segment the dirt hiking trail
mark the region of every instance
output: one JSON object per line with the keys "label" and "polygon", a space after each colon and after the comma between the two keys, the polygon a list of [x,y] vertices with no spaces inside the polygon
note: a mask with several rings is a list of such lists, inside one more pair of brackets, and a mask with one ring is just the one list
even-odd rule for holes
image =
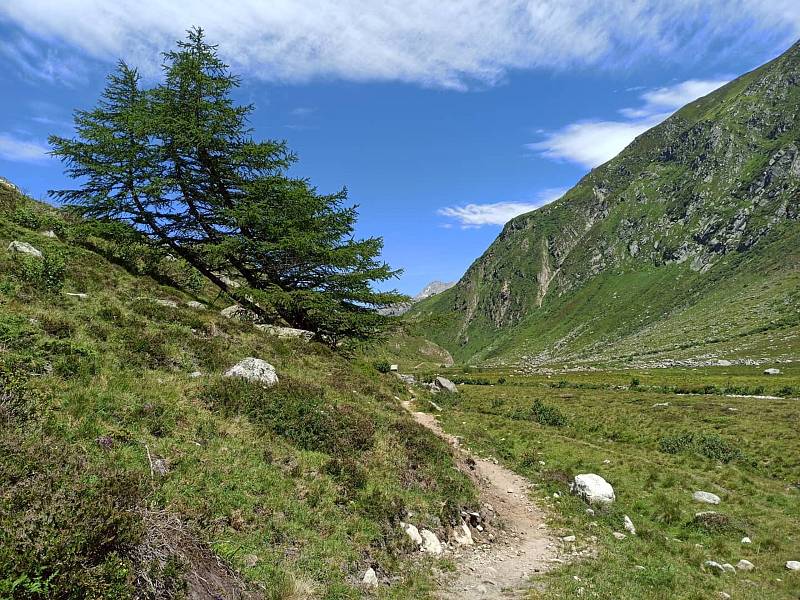
{"label": "dirt hiking trail", "polygon": [[495,513],[496,517],[485,542],[477,541],[474,546],[460,548],[453,557],[458,569],[454,575],[443,580],[438,597],[449,600],[462,599],[479,599],[522,598],[531,587],[530,576],[546,570],[556,562],[563,562],[558,557],[559,542],[545,525],[545,513],[530,501],[528,495],[531,485],[528,480],[491,461],[471,455],[461,447],[458,438],[444,432],[433,415],[414,411],[409,400],[401,403],[416,421],[443,439],[453,448],[458,467],[474,481],[479,492],[481,507]]}

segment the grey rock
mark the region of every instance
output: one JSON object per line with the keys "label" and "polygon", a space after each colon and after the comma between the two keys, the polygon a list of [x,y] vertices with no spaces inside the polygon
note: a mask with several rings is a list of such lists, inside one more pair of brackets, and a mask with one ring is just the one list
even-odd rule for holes
{"label": "grey rock", "polygon": [[562,541],[566,543],[572,543],[576,541],[576,536],[574,535],[568,535],[570,536],[565,536],[561,538]]}
{"label": "grey rock", "polygon": [[273,336],[283,339],[299,339],[305,341],[309,341],[314,337],[314,333],[310,331],[301,329],[264,324],[256,324],[255,327],[261,331]]}
{"label": "grey rock", "polygon": [[8,247],[8,251],[13,253],[24,254],[38,258],[43,258],[42,252],[29,243],[15,240],[10,243]]}
{"label": "grey rock", "polygon": [[634,525],[630,518],[629,519],[628,515],[624,515],[624,517],[623,521],[625,530],[629,532],[632,535],[636,535],[636,530]]}
{"label": "grey rock", "polygon": [[52,238],[57,238],[57,237],[56,233],[52,230],[45,230],[47,231],[43,231],[40,233],[43,237]]}
{"label": "grey rock", "polygon": [[768,375],[778,375],[781,373],[780,369],[776,368],[768,368],[763,371],[763,374]]}
{"label": "grey rock", "polygon": [[785,566],[787,570],[796,571],[800,571],[800,561],[798,561],[790,560],[785,563]]}
{"label": "grey rock", "polygon": [[177,308],[178,306],[177,302],[167,299],[155,299],[152,301],[161,306],[173,308]]}
{"label": "grey rock", "polygon": [[439,376],[441,377],[436,377],[433,383],[433,387],[438,390],[445,391],[449,393],[458,393],[457,387],[449,379]]}
{"label": "grey rock", "polygon": [[443,548],[438,538],[435,533],[427,529],[423,529],[419,532],[422,538],[422,551],[428,554],[435,555],[441,555],[443,552]]}
{"label": "grey rock", "polygon": [[223,317],[248,322],[256,322],[256,315],[251,311],[238,305],[233,305],[219,311]]}
{"label": "grey rock", "polygon": [[376,573],[373,568],[369,567],[366,571],[364,576],[361,582],[366,586],[371,587],[375,587],[379,585],[379,582]]}
{"label": "grey rock", "polygon": [[723,566],[717,562],[708,560],[703,563],[704,568],[709,571],[715,574],[719,575],[724,574],[725,570]]}
{"label": "grey rock", "polygon": [[614,531],[612,535],[618,540],[623,540],[627,537],[626,534],[619,532]]}
{"label": "grey rock", "polygon": [[732,565],[728,563],[724,563],[722,566],[725,571],[731,573],[735,573],[736,571],[735,567]]}
{"label": "grey rock", "polygon": [[406,534],[417,546],[421,546],[423,543],[423,539],[417,527],[412,524],[407,524],[401,522],[400,525],[403,530]]}
{"label": "grey rock", "polygon": [[263,360],[252,357],[247,357],[232,367],[224,373],[224,377],[237,377],[245,379],[249,381],[260,382],[270,386],[277,384],[279,380],[275,368],[270,364]]}
{"label": "grey rock", "polygon": [[599,475],[590,473],[576,475],[570,487],[570,491],[574,494],[580,497],[589,504],[609,504],[614,502],[615,498],[615,494],[612,486],[604,479]]}
{"label": "grey rock", "polygon": [[472,546],[474,543],[469,527],[464,523],[462,522],[460,526],[454,528],[453,533],[453,540],[457,545],[462,546]]}
{"label": "grey rock", "polygon": [[414,375],[396,373],[396,376],[403,382],[409,385],[413,385],[416,384],[416,379]]}
{"label": "grey rock", "polygon": [[66,292],[65,295],[72,297],[74,297],[80,299],[84,299],[88,298],[88,294],[84,293],[74,293]]}
{"label": "grey rock", "polygon": [[695,491],[693,494],[693,499],[697,502],[716,505],[720,504],[721,500],[718,496],[712,493],[703,491]]}
{"label": "grey rock", "polygon": [[753,563],[745,559],[742,559],[737,563],[736,568],[741,571],[751,571],[755,568]]}
{"label": "grey rock", "polygon": [[195,309],[203,309],[206,307],[203,303],[196,301],[193,300],[186,303],[188,307]]}

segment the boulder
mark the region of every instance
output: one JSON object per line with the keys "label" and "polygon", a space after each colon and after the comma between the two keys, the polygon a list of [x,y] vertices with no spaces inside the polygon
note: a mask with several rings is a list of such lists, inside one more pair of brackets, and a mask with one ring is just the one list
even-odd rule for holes
{"label": "boulder", "polygon": [[41,234],[43,237],[52,238],[57,238],[57,237],[56,233],[52,230],[45,230],[47,231],[42,231]]}
{"label": "boulder", "polygon": [[38,258],[43,258],[42,252],[30,244],[26,242],[17,241],[15,240],[10,243],[8,247],[8,251],[12,253],[24,254]]}
{"label": "boulder", "polygon": [[204,304],[200,302],[192,300],[186,303],[188,307],[195,309],[201,309],[206,308]]}
{"label": "boulder", "polygon": [[371,567],[366,570],[364,577],[363,576],[362,583],[366,586],[371,587],[375,587],[379,585],[379,582],[375,570]]}
{"label": "boulder", "polygon": [[599,475],[590,473],[576,475],[570,487],[570,491],[574,494],[580,497],[589,504],[609,504],[615,501],[615,494],[612,486],[604,479]]}
{"label": "boulder", "polygon": [[177,308],[178,306],[177,302],[167,299],[155,299],[152,301],[161,306],[173,308]]}
{"label": "boulder", "polygon": [[314,337],[314,333],[306,330],[288,327],[284,327],[266,324],[256,324],[255,327],[261,331],[273,336],[284,339],[300,339],[304,341],[309,341]]}
{"label": "boulder", "polygon": [[628,515],[624,515],[623,523],[624,525],[625,530],[629,532],[632,535],[636,535],[636,530],[634,525]]}
{"label": "boulder", "polygon": [[751,544],[752,542],[752,540],[748,537],[746,536],[741,539],[741,544]]}
{"label": "boulder", "polygon": [[697,502],[716,505],[720,504],[721,500],[718,496],[712,493],[703,491],[695,491],[693,494],[693,499]]}
{"label": "boulder", "polygon": [[423,539],[417,527],[412,524],[407,524],[401,522],[400,525],[403,530],[406,534],[417,546],[421,546],[423,543]]}
{"label": "boulder", "polygon": [[722,566],[725,572],[733,573],[737,572],[734,566],[729,563],[723,563]]}
{"label": "boulder", "polygon": [[260,382],[270,386],[274,385],[278,383],[278,377],[275,368],[270,364],[263,360],[252,357],[247,357],[232,367],[224,373],[224,377],[237,377],[245,379],[249,381]]}
{"label": "boulder", "polygon": [[741,571],[752,571],[754,568],[754,564],[746,559],[742,559],[737,563],[736,568]]}
{"label": "boulder", "polygon": [[798,561],[790,560],[785,563],[785,566],[787,570],[796,571],[800,571],[800,561]]}
{"label": "boulder", "polygon": [[763,371],[763,374],[768,375],[778,375],[781,373],[780,369],[774,368],[768,368]]}
{"label": "boulder", "polygon": [[440,391],[444,391],[450,393],[458,393],[458,389],[454,383],[448,379],[443,377],[436,377],[433,383],[433,388]]}
{"label": "boulder", "polygon": [[438,538],[434,532],[426,529],[423,529],[419,532],[422,538],[422,551],[428,554],[435,555],[441,555],[443,552],[443,548]]}

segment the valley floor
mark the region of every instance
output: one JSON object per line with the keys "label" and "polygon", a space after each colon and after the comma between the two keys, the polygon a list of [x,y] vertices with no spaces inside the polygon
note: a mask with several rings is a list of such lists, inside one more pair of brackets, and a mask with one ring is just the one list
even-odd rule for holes
{"label": "valley floor", "polygon": [[[526,376],[507,372],[456,368],[442,373],[459,384],[459,394],[438,394],[435,400],[442,412],[418,403],[436,417],[446,432],[486,459],[495,459],[531,482],[531,497],[549,516],[547,523],[555,535],[575,542],[559,542],[561,551],[594,554],[593,558],[574,560],[535,578],[530,598],[679,598],[694,599],[724,597],[761,599],[798,598],[800,573],[788,569],[786,563],[800,558],[800,363],[783,363],[780,375],[763,375],[763,367],[745,366],[588,372]],[[578,473],[598,473],[614,486],[617,501],[608,508],[587,513],[587,505],[569,493],[569,484]],[[708,491],[722,498],[718,506],[694,501],[695,491]],[[733,565],[733,570],[718,574],[705,561]],[[623,528],[626,514],[635,526],[635,536]]]}

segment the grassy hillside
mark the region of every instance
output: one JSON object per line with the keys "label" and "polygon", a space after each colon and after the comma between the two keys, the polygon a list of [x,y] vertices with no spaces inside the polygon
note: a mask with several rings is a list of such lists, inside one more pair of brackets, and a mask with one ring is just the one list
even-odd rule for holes
{"label": "grassy hillside", "polygon": [[[695,369],[622,370],[607,372],[522,376],[506,370],[486,370],[464,374],[455,369],[447,376],[466,380],[458,396],[437,399],[442,411],[435,413],[447,430],[481,455],[493,457],[533,482],[538,503],[549,507],[560,536],[575,535],[575,542],[563,542],[564,554],[587,551],[594,558],[575,560],[545,576],[542,586],[530,598],[702,599],[724,597],[757,600],[798,598],[800,573],[788,571],[784,564],[800,557],[800,466],[797,431],[800,426],[800,364],[783,366],[781,376],[764,376],[761,368],[736,366]],[[616,502],[589,514],[585,503],[569,493],[568,485],[576,473],[598,473],[614,486]],[[722,498],[718,506],[693,501],[694,491],[708,491]],[[734,565],[736,573],[717,574],[703,565],[707,560]],[[726,394],[783,394],[779,399],[726,396]],[[635,536],[622,527],[625,514],[635,524]],[[735,567],[743,558],[755,565],[751,572]]]}
{"label": "grassy hillside", "polygon": [[[664,122],[643,134],[615,158],[590,172],[557,202],[512,220],[455,287],[415,306],[409,315],[432,340],[449,350],[458,362],[512,362],[535,366],[568,362],[612,364],[647,357],[653,361],[722,354],[736,358],[759,354],[797,356],[798,288],[800,233],[800,44],[781,57],[684,108]],[[768,341],[772,335],[788,337],[789,342],[777,348]]]}
{"label": "grassy hillside", "polygon": [[[93,236],[90,230],[0,184],[0,548],[0,598],[296,598],[425,597],[430,587],[430,563],[412,558],[413,548],[396,524],[408,515],[445,537],[453,514],[476,501],[471,483],[455,469],[447,446],[415,423],[398,407],[404,389],[393,376],[379,374],[371,364],[346,358],[319,344],[273,338],[248,325],[218,315],[229,302],[211,293],[181,262],[150,254],[142,247],[114,244]],[[221,376],[226,369],[248,355],[275,365],[281,382],[272,389]],[[12,240],[28,242],[43,252],[41,260],[6,251]],[[374,567],[382,584],[368,591],[360,583],[367,567]]]}

